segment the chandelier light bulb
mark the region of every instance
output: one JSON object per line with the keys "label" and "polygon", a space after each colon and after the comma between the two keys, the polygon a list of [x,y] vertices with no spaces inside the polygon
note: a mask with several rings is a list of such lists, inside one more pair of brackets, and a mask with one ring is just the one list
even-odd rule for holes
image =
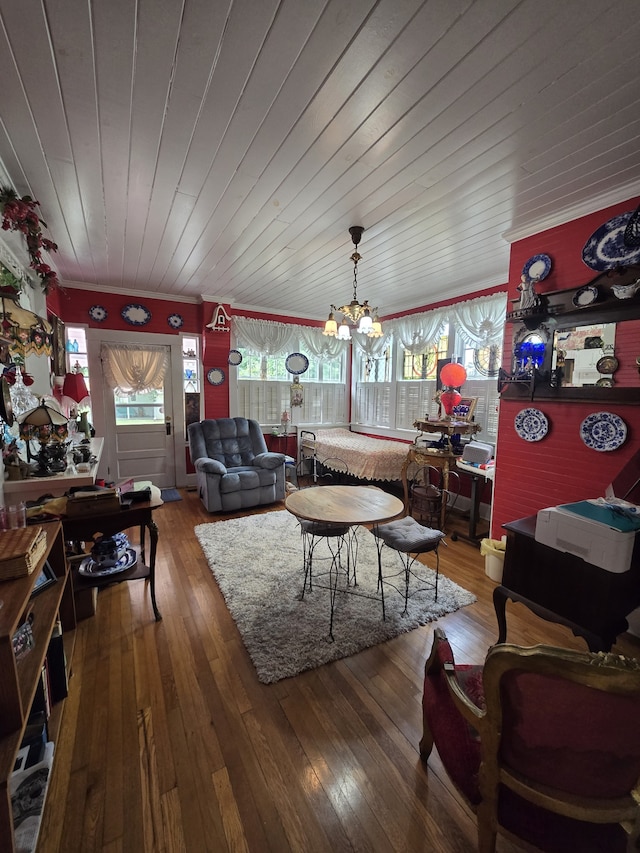
{"label": "chandelier light bulb", "polygon": [[350,340],[351,336],[349,327],[344,318],[338,329],[337,336],[338,340]]}
{"label": "chandelier light bulb", "polygon": [[324,326],[323,335],[332,336],[337,336],[338,330],[337,323],[332,309]]}

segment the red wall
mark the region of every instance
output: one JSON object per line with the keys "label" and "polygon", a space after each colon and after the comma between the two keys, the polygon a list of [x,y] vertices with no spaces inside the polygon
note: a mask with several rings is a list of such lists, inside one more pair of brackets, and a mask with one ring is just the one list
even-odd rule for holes
{"label": "red wall", "polygon": [[[603,496],[607,485],[640,448],[640,406],[615,403],[533,401],[530,405],[541,410],[549,418],[549,434],[539,442],[531,443],[519,438],[514,429],[514,417],[526,405],[522,402],[502,399],[500,405],[497,459],[493,508],[492,536],[499,538],[503,523],[533,514],[542,508],[568,502]],[[548,254],[553,262],[550,274],[537,288],[542,293],[580,287],[596,276],[597,272],[586,266],[582,260],[582,247],[595,230],[614,215],[635,209],[640,202],[639,197],[514,243],[511,250],[509,281],[509,299],[515,300],[523,266],[531,256],[541,253]],[[587,415],[599,411],[615,412],[627,423],[627,441],[616,451],[600,452],[586,448],[579,435],[580,424]],[[640,352],[640,320],[617,324],[615,351],[621,366],[615,376],[616,384],[639,386],[640,380],[635,361]],[[506,324],[503,367],[509,371],[513,333],[518,324]]]}
{"label": "red wall", "polygon": [[[200,334],[202,330],[202,310],[204,306],[193,303],[185,303],[150,297],[133,297],[115,294],[67,288],[63,287],[54,293],[47,301],[49,309],[63,320],[65,324],[84,324],[92,328],[105,328],[113,330],[138,331],[146,333],[177,334],[181,332],[193,334]],[[131,303],[144,305],[151,314],[151,320],[143,327],[132,326],[121,317],[121,310]],[[103,322],[96,322],[89,316],[89,310],[94,304],[106,308],[107,316]],[[167,318],[174,313],[181,315],[185,323],[179,331],[169,326]],[[208,316],[204,322],[210,322]]]}

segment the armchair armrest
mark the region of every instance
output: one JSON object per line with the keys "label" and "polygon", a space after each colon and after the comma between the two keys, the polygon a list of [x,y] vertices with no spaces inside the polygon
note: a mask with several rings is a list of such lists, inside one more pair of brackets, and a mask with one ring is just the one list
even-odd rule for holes
{"label": "armchair armrest", "polygon": [[222,463],[217,460],[206,457],[201,457],[195,461],[194,466],[197,471],[201,471],[206,474],[223,475],[227,474],[227,468]]}
{"label": "armchair armrest", "polygon": [[461,716],[477,730],[479,730],[486,716],[486,711],[478,707],[469,697],[460,686],[455,671],[455,664],[447,662],[443,665],[443,669],[447,686],[454,704]]}
{"label": "armchair armrest", "polygon": [[284,464],[285,460],[285,455],[281,453],[271,452],[257,454],[253,460],[253,466],[261,467],[269,470],[273,470]]}

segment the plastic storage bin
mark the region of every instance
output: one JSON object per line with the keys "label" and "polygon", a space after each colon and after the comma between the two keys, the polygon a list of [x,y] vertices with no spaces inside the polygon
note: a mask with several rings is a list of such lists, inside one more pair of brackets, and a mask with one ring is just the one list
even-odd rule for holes
{"label": "plastic storage bin", "polygon": [[506,540],[497,540],[485,538],[481,540],[480,554],[485,557],[485,572],[487,576],[498,583],[502,582],[504,559],[506,548]]}

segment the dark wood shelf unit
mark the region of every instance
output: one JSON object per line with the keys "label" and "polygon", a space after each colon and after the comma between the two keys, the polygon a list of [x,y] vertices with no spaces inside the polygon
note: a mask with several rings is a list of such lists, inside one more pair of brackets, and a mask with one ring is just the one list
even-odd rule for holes
{"label": "dark wood shelf unit", "polygon": [[[640,264],[603,272],[578,287],[540,295],[540,305],[534,309],[516,310],[506,314],[506,323],[521,324],[530,331],[551,326],[556,330],[579,326],[613,323],[640,319],[640,291],[630,298],[620,299],[614,295],[614,285],[627,285],[640,279]],[[554,342],[549,340],[542,370],[537,370],[529,377],[518,378],[501,371],[498,381],[499,391],[503,399],[529,401],[537,400],[562,402],[585,401],[607,402],[622,405],[640,405],[640,387],[598,387],[594,386],[566,387],[553,385],[550,380],[551,350]],[[599,297],[592,305],[577,307],[573,301],[578,291],[587,286],[598,287]]]}
{"label": "dark wood shelf unit", "polygon": [[[66,559],[61,523],[46,524],[47,546],[45,553],[30,575],[0,583],[0,598],[3,604],[0,610],[0,849],[12,853],[15,849],[9,780],[13,770],[55,624],[59,616],[63,627],[67,665],[71,665],[76,623],[72,581]],[[17,661],[13,651],[12,638],[18,628],[32,612],[33,616],[32,628],[35,646],[22,658]],[[58,580],[31,599],[32,589],[47,559]],[[54,704],[48,723],[49,739],[55,741],[61,724],[64,701]]]}

